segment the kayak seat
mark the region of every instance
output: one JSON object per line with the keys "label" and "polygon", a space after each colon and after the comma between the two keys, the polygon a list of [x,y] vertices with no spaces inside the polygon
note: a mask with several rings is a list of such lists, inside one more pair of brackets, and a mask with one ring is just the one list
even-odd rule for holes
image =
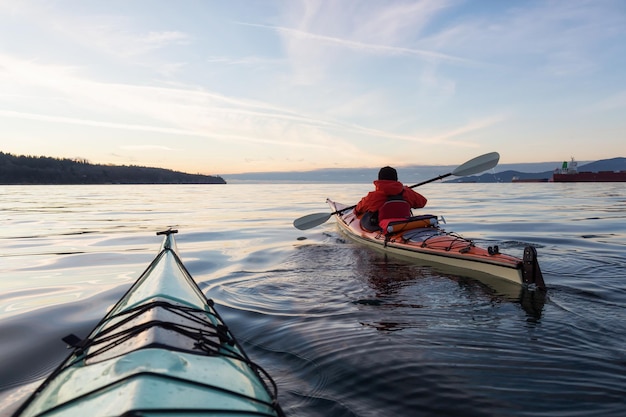
{"label": "kayak seat", "polygon": [[386,219],[393,219],[398,220],[407,219],[412,216],[411,209],[411,205],[406,201],[402,199],[393,199],[385,202],[382,207],[378,211],[378,216],[379,222]]}

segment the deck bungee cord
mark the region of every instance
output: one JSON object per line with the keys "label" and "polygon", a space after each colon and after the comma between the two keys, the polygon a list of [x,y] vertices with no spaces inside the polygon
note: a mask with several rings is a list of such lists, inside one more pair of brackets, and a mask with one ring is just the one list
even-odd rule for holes
{"label": "deck bungee cord", "polygon": [[[226,354],[219,349],[224,349],[225,345],[234,345],[235,342],[229,334],[226,325],[216,325],[192,314],[193,313],[208,314],[205,310],[172,304],[164,301],[154,301],[113,316],[109,319],[126,317],[124,319],[103,330],[97,337],[85,339],[73,344],[71,340],[77,340],[76,336],[70,335],[63,339],[77,349],[74,353],[78,355],[80,359],[89,360],[139,335],[143,332],[156,327],[166,330],[172,331],[193,341],[193,349],[189,349],[182,346],[161,343],[157,344],[169,349],[191,353]],[[159,308],[192,322],[202,327],[202,328],[161,320],[152,320],[126,328],[122,328],[124,325]],[[106,344],[98,349],[86,355],[82,355],[82,351],[95,347],[102,344]],[[176,338],[175,340],[182,343],[184,339]],[[196,351],[199,347],[205,347],[200,352]],[[232,355],[237,358],[242,355]],[[144,349],[152,345],[145,345]]]}
{"label": "deck bungee cord", "polygon": [[[421,248],[442,249],[449,251],[458,249],[461,253],[468,251],[475,246],[474,241],[466,238],[454,232],[448,232],[435,226],[416,229],[391,233],[381,233],[376,236],[376,239],[384,239],[386,244],[396,242],[406,243],[413,242],[420,242]],[[452,238],[442,242],[436,242],[435,239],[443,236]]]}

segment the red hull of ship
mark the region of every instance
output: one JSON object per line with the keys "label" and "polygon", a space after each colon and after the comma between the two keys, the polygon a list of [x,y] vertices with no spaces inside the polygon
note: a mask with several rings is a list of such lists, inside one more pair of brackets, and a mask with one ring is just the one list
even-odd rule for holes
{"label": "red hull of ship", "polygon": [[626,182],[626,171],[612,172],[614,171],[602,171],[600,172],[582,172],[567,174],[553,174],[553,182]]}

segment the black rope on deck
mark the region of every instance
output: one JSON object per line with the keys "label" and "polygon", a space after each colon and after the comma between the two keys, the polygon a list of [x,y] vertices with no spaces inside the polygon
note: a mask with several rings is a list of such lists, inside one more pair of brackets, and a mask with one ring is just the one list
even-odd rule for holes
{"label": "black rope on deck", "polygon": [[[191,312],[206,314],[212,314],[204,310],[185,306],[175,305],[165,301],[159,300],[136,307],[110,317],[109,319],[127,316],[122,320],[103,330],[93,339],[85,339],[77,344],[75,354],[77,358],[66,366],[71,366],[78,361],[91,359],[131,339],[146,330],[154,327],[158,327],[176,332],[195,341],[194,347],[203,352],[210,355],[223,355],[249,363],[247,357],[229,349],[229,355],[219,350],[227,345],[233,346],[235,342],[230,336],[227,327],[222,324],[216,324],[193,315]],[[150,310],[157,308],[163,308],[203,328],[199,328],[189,325],[157,320],[153,320],[136,325],[127,329],[118,330],[123,326]],[[162,345],[172,350],[185,351],[198,354],[198,351],[192,351],[175,346]],[[84,352],[90,347],[96,350],[85,355]],[[215,343],[211,338],[219,339],[220,343]]]}
{"label": "black rope on deck", "polygon": [[[144,346],[136,350],[148,348],[158,348],[185,352],[193,354],[205,354],[209,356],[220,356],[240,361],[250,367],[259,377],[261,382],[265,385],[272,400],[268,405],[280,416],[284,416],[277,400],[277,385],[267,371],[249,359],[245,353],[232,349],[236,342],[218,316],[212,312],[197,308],[174,304],[161,300],[157,300],[122,312],[108,317],[107,321],[117,318],[124,318],[108,328],[101,331],[95,338],[82,340],[71,345],[76,348],[73,360],[66,363],[54,371],[56,375],[82,361],[87,361],[100,355],[118,346],[151,328],[158,327],[176,332],[181,335],[195,341],[194,350],[163,344],[155,344]],[[158,320],[153,320],[120,330],[120,328],[154,308],[163,308],[204,328],[199,328],[187,325]],[[196,316],[192,313],[210,314],[218,320],[218,325]],[[237,395],[241,395],[222,388],[218,388],[205,384],[201,384],[212,389],[217,389]],[[71,335],[67,340],[80,340],[75,336]],[[85,353],[88,348],[93,348],[93,352]],[[249,399],[260,402],[260,400],[250,397]],[[172,380],[176,377],[166,376]],[[218,344],[215,339],[219,340]]]}
{"label": "black rope on deck", "polygon": [[[148,371],[133,374],[104,385],[65,402],[56,405],[37,415],[41,417],[55,412],[65,407],[97,393],[106,391],[122,383],[136,378],[140,376],[150,376],[161,379],[177,381],[188,385],[190,384],[205,389],[216,391],[263,405],[273,410],[280,417],[286,417],[274,397],[271,402],[269,402],[235,391],[204,382],[189,380],[166,374],[150,372]],[[235,410],[226,410],[207,407],[200,409],[187,408],[189,409],[179,408],[174,409],[176,414],[217,412],[226,414],[230,413],[237,414],[243,414],[248,413],[253,416],[264,416],[273,417],[273,414],[255,411]],[[126,416],[141,416],[144,412],[149,413],[171,411],[173,409],[150,409],[148,410],[130,410],[121,415]]]}

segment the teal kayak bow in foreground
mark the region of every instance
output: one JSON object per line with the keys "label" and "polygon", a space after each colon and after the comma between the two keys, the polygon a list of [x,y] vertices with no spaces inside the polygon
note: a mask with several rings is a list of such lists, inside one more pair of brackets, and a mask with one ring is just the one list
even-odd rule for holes
{"label": "teal kayak bow in foreground", "polygon": [[25,402],[16,412],[15,416],[264,416],[280,417],[284,415],[277,401],[276,387],[270,376],[250,360],[213,307],[213,302],[205,297],[179,258],[173,236],[174,230],[157,233],[165,236],[160,252],[136,282],[96,327],[85,340],[72,335],[62,339],[75,349],[70,355]]}

